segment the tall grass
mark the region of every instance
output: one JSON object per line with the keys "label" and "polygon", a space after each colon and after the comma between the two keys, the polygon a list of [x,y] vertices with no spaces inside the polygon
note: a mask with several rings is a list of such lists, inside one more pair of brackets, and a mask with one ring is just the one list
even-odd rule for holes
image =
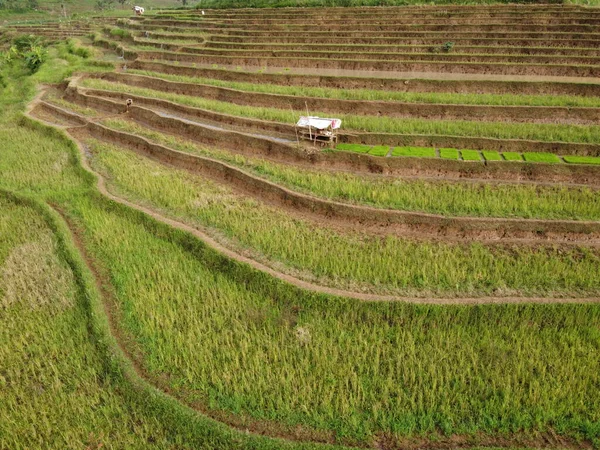
{"label": "tall grass", "polygon": [[[342,119],[343,127],[350,130],[379,133],[443,135],[508,139],[521,139],[545,141],[574,142],[594,144],[600,142],[600,127],[589,125],[506,123],[467,121],[452,121],[396,118],[337,114],[338,118]],[[221,113],[286,123],[295,123],[298,117],[306,112],[287,109],[245,106],[197,97],[175,94],[96,79],[84,79],[81,84],[86,87],[126,93],[171,101],[185,105],[201,108]],[[312,115],[331,116],[332,113],[315,112],[311,111]]]}
{"label": "tall grass", "polygon": [[[338,437],[371,441],[377,433],[412,437],[466,434],[476,439],[479,432],[507,437],[513,433],[555,430],[563,435],[598,438],[600,399],[596,394],[600,371],[598,352],[600,310],[597,305],[442,307],[423,307],[400,304],[362,304],[352,301],[308,295],[237,267],[222,264],[197,244],[142,219],[103,209],[90,200],[76,204],[89,251],[109,270],[121,311],[120,322],[141,354],[143,366],[154,379],[163,379],[180,398],[203,403],[213,409],[322,430],[333,430]],[[396,260],[398,273],[405,269],[404,260]],[[153,181],[162,186],[161,174],[154,174]],[[430,264],[423,269],[429,273],[439,268]],[[146,174],[146,163],[137,161]]]}
{"label": "tall grass", "polygon": [[592,97],[561,95],[540,95],[449,93],[423,92],[407,92],[361,89],[342,89],[296,86],[285,86],[269,84],[226,81],[210,78],[192,77],[141,70],[132,69],[127,72],[141,75],[179,82],[201,84],[235,89],[243,91],[309,97],[313,97],[346,100],[383,101],[392,101],[414,103],[489,105],[548,106],[587,107],[600,107],[600,97]]}
{"label": "tall grass", "polygon": [[446,182],[413,180],[383,177],[365,177],[342,172],[332,173],[278,164],[255,158],[247,158],[222,150],[200,146],[188,141],[154,131],[132,122],[119,119],[108,119],[104,123],[112,128],[136,134],[172,148],[221,160],[237,166],[269,180],[299,191],[329,199],[385,208],[463,216],[540,218],[553,219],[577,219],[600,220],[600,197],[597,191],[587,188],[569,188],[562,186],[540,186],[532,185]]}
{"label": "tall grass", "polygon": [[342,233],[308,221],[293,219],[289,214],[251,199],[237,195],[227,188],[186,172],[171,169],[122,149],[92,140],[90,146],[94,155],[92,162],[95,168],[108,178],[112,189],[120,194],[185,221],[209,229],[214,236],[268,264],[307,279],[316,279],[321,283],[345,288],[423,296],[449,296],[490,295],[496,293],[517,293],[525,295],[561,295],[594,294],[600,292],[599,256],[597,250],[512,247],[508,248],[475,244],[464,245],[413,241],[395,237],[383,238],[352,233]]}
{"label": "tall grass", "polygon": [[[54,448],[69,449],[92,448],[115,448],[114,443],[118,441],[118,447],[162,449],[171,446],[175,437],[162,425],[161,421],[133,408],[123,398],[115,382],[107,377],[103,360],[90,338],[87,327],[87,312],[81,298],[78,298],[73,273],[59,256],[55,238],[43,219],[32,208],[15,204],[0,197],[0,341],[0,435],[0,448]],[[179,446],[186,449],[191,447],[180,441]]]}

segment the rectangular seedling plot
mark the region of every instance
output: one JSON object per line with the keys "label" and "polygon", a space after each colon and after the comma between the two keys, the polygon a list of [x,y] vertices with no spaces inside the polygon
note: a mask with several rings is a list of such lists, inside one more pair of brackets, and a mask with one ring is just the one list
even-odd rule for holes
{"label": "rectangular seedling plot", "polygon": [[461,153],[463,160],[468,161],[481,161],[481,158],[479,152],[475,150],[461,150]]}
{"label": "rectangular seedling plot", "polygon": [[563,160],[568,163],[575,164],[587,164],[600,165],[600,157],[580,156],[574,156],[571,155],[567,156],[563,156]]}
{"label": "rectangular seedling plot", "polygon": [[556,155],[551,153],[533,152],[527,152],[523,154],[525,160],[529,162],[550,163],[561,163],[560,158]]}
{"label": "rectangular seedling plot", "polygon": [[436,156],[434,148],[422,147],[394,147],[391,156],[397,156],[420,157],[434,157]]}
{"label": "rectangular seedling plot", "polygon": [[458,160],[459,156],[459,153],[457,149],[447,148],[440,148],[440,157],[446,159],[451,159]]}
{"label": "rectangular seedling plot", "polygon": [[521,154],[517,152],[503,152],[502,155],[506,161],[523,161],[523,159]]}
{"label": "rectangular seedling plot", "polygon": [[337,151],[338,150],[349,151],[359,153],[367,153],[371,148],[371,146],[367,145],[359,144],[355,144],[341,143],[336,146]]}
{"label": "rectangular seedling plot", "polygon": [[390,147],[388,146],[383,146],[379,145],[381,146],[376,146],[372,147],[368,154],[375,156],[380,156],[384,157],[385,156],[389,153]]}
{"label": "rectangular seedling plot", "polygon": [[503,159],[499,153],[500,152],[492,151],[482,151],[483,156],[486,161],[499,161]]}

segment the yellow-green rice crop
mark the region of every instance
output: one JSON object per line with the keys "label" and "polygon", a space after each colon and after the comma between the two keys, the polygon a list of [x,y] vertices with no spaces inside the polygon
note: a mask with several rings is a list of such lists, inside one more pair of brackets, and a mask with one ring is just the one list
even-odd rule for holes
{"label": "yellow-green rice crop", "polygon": [[237,196],[229,189],[187,172],[171,169],[127,151],[95,141],[89,141],[94,154],[93,165],[110,180],[111,188],[120,194],[165,212],[169,215],[211,230],[214,235],[274,266],[286,265],[285,270],[322,283],[350,288],[354,285],[366,290],[421,295],[478,295],[504,291],[529,295],[540,294],[593,293],[600,292],[600,272],[596,271],[600,260],[597,250],[510,247],[506,248],[476,244],[452,244],[412,241],[395,237],[364,236],[357,233],[342,233],[302,220],[290,218],[289,214],[248,198]]}
{"label": "yellow-green rice crop", "polygon": [[[193,239],[118,208],[108,211],[89,199],[74,205],[90,252],[106,268],[113,283],[121,312],[119,320],[139,351],[143,365],[153,379],[163,379],[183,401],[199,401],[213,409],[322,430],[333,430],[338,437],[371,441],[379,432],[402,437],[489,433],[506,437],[512,433],[557,430],[564,436],[598,437],[600,398],[596,394],[600,376],[600,360],[598,353],[600,310],[597,305],[495,305],[468,307],[417,306],[402,304],[369,304],[312,295],[291,288],[244,267],[223,263]],[[136,168],[162,188],[163,170],[157,167],[147,173],[147,163],[136,159]],[[176,174],[167,176],[172,187],[181,193]],[[394,264],[399,273],[406,269],[405,261],[397,259]],[[435,263],[422,267],[427,274],[440,269]],[[515,265],[515,271],[536,269]]]}
{"label": "yellow-green rice crop", "polygon": [[42,448],[71,449],[94,448],[192,448],[162,425],[161,421],[134,407],[123,397],[116,381],[107,376],[105,362],[90,339],[87,326],[87,313],[83,299],[78,297],[73,273],[59,256],[55,238],[43,219],[32,208],[15,204],[0,197],[0,322],[0,448]]}

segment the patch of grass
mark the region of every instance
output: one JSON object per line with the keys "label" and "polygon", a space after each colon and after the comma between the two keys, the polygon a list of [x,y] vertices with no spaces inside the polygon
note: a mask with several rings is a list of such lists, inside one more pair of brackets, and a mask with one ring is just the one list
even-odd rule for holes
{"label": "patch of grass", "polygon": [[481,152],[483,156],[486,161],[501,161],[502,157],[499,152],[495,151],[485,151],[485,150]]}
{"label": "patch of grass", "polygon": [[396,156],[419,157],[436,157],[435,150],[434,148],[418,147],[394,147],[391,156]]}
{"label": "patch of grass", "polygon": [[441,158],[448,159],[458,160],[459,158],[459,152],[457,149],[449,148],[440,148],[439,150]]}
{"label": "patch of grass", "polygon": [[591,164],[596,165],[600,164],[600,157],[586,156],[578,156],[566,155],[561,158],[565,161],[565,162],[575,164]]}
{"label": "patch of grass", "polygon": [[559,157],[555,154],[539,152],[524,152],[523,155],[524,159],[529,162],[550,163],[560,163],[561,161]]}
{"label": "patch of grass", "polygon": [[368,153],[372,146],[360,144],[355,144],[341,143],[336,145],[336,150],[349,151],[359,153]]}
{"label": "patch of grass", "polygon": [[462,150],[460,151],[462,159],[466,161],[481,161],[481,157],[478,151],[474,150]]}
{"label": "patch of grass", "polygon": [[369,150],[368,154],[375,156],[379,156],[382,157],[386,156],[389,152],[390,148],[391,147],[387,146],[377,145],[379,146],[374,146]]}
{"label": "patch of grass", "polygon": [[503,158],[507,161],[523,161],[523,157],[521,153],[517,152],[503,152],[502,154]]}

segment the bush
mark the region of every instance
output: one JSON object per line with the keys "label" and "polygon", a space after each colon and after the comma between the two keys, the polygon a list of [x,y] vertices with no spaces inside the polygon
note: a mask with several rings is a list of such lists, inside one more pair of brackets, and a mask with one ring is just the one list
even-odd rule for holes
{"label": "bush", "polygon": [[44,47],[36,46],[31,48],[28,52],[24,53],[23,55],[25,66],[32,74],[36,72],[46,59],[47,53]]}
{"label": "bush", "polygon": [[90,57],[92,53],[90,49],[83,47],[78,47],[75,41],[71,39],[69,39],[66,44],[67,48],[67,50],[69,53],[80,57],[86,59]]}

